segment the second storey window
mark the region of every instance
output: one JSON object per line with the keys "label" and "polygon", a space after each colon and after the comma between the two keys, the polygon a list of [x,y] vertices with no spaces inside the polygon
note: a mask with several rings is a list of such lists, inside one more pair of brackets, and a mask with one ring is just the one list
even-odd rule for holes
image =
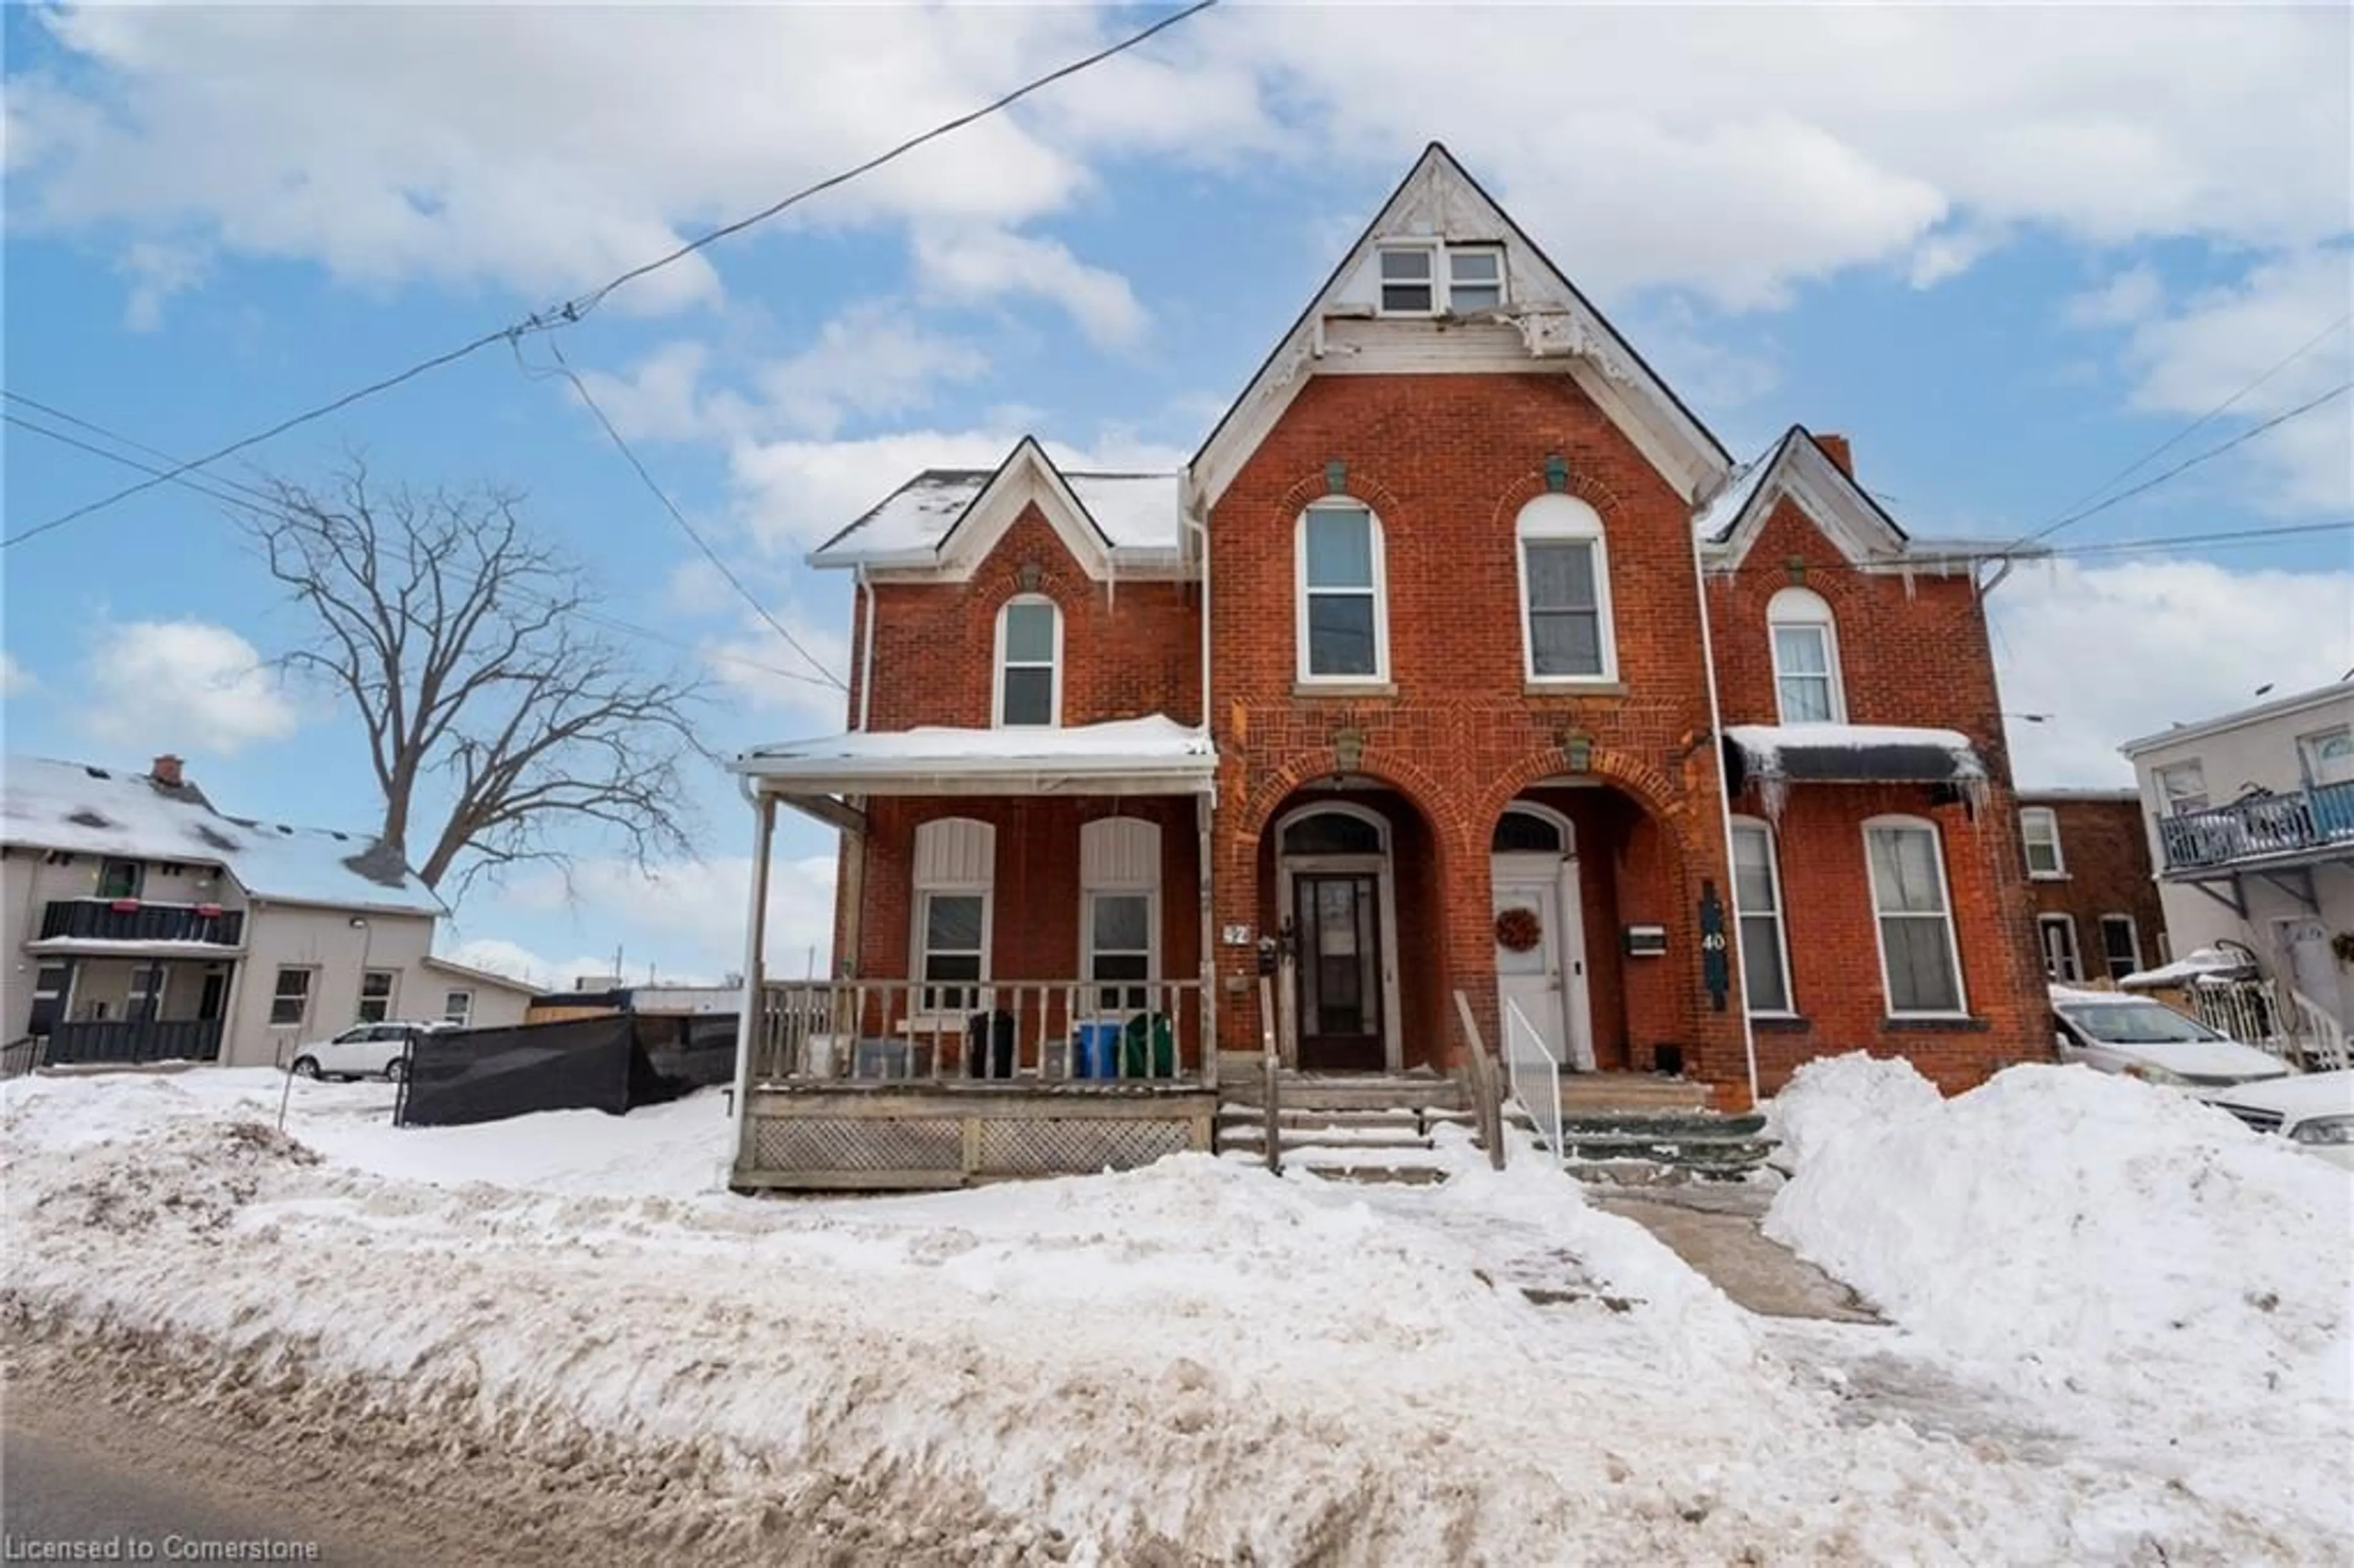
{"label": "second storey window", "polygon": [[1303,514],[1299,527],[1298,574],[1299,673],[1302,680],[1379,680],[1386,678],[1386,628],[1382,535],[1378,522],[1368,509],[1351,502],[1316,503]]}
{"label": "second storey window", "polygon": [[1838,662],[1834,623],[1829,605],[1812,590],[1787,587],[1774,595],[1767,608],[1780,724],[1843,723],[1846,717]]}
{"label": "second storey window", "polygon": [[1055,726],[1059,721],[1060,609],[1052,600],[1034,595],[1010,600],[1000,614],[996,722],[1002,727]]}
{"label": "second storey window", "polygon": [[2021,810],[2020,819],[2028,870],[2032,877],[2056,879],[2065,875],[2055,811],[2049,808],[2031,807]]}
{"label": "second storey window", "polygon": [[140,896],[143,881],[143,865],[136,860],[120,859],[106,859],[101,863],[97,896],[105,899],[131,899]]}
{"label": "second storey window", "polygon": [[2298,737],[2300,758],[2307,782],[2317,787],[2354,780],[2354,727],[2342,726]]}
{"label": "second storey window", "polygon": [[2162,813],[2167,816],[2181,816],[2207,810],[2210,803],[2201,762],[2194,760],[2159,768],[2154,775]]}
{"label": "second storey window", "polygon": [[1964,1012],[1960,970],[1938,834],[1932,822],[1906,818],[1883,818],[1866,822],[1867,862],[1883,973],[1884,992],[1891,1016],[1954,1016]]}
{"label": "second storey window", "polygon": [[1606,546],[1600,515],[1587,503],[1562,494],[1545,494],[1528,503],[1517,522],[1521,569],[1526,674],[1532,681],[1607,681],[1615,678],[1615,648],[1610,621]]}

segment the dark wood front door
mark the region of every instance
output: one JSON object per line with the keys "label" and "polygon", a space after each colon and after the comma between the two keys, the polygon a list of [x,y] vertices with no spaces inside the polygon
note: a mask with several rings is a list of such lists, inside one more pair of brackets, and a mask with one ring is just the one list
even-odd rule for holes
{"label": "dark wood front door", "polygon": [[1308,1069],[1378,1071],[1384,1066],[1381,936],[1379,928],[1378,877],[1369,873],[1299,873],[1294,879],[1298,991],[1299,1066]]}

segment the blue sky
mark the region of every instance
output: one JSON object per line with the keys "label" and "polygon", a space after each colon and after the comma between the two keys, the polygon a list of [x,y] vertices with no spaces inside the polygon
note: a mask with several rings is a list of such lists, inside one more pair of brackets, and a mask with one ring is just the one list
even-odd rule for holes
{"label": "blue sky", "polygon": [[[2345,11],[1455,11],[1232,8],[618,295],[560,342],[664,485],[770,607],[837,671],[846,666],[847,586],[798,567],[799,553],[925,462],[991,462],[1024,429],[1107,464],[1172,464],[1189,452],[1426,140],[1443,138],[1740,454],[1797,420],[1852,438],[1861,477],[1914,533],[2007,536],[2045,522],[2273,367],[2353,307],[2349,22]],[[1156,11],[163,9],[7,13],[6,375],[9,389],[184,457],[545,306],[1137,26]],[[164,486],[9,551],[4,560],[8,748],[133,764],[168,748],[238,811],[361,827],[375,815],[358,736],[333,703],[254,668],[302,630],[214,501]],[[539,527],[586,563],[650,664],[704,668],[724,688],[709,732],[716,748],[839,726],[839,705],[716,580],[560,383],[529,377],[501,347],[271,442],[226,469],[313,481],[356,446],[380,475],[522,485]],[[2007,706],[2052,718],[2012,731],[2022,780],[2121,783],[2120,739],[2354,666],[2354,535],[2341,531],[2244,547],[2090,556],[2019,572],[1996,599]],[[745,815],[716,771],[702,792],[705,856],[645,882],[588,838],[571,889],[529,875],[462,908],[451,945],[558,976],[620,944],[632,971],[716,972],[737,962]],[[2062,534],[2069,546],[2354,518],[2350,396]],[[36,524],[139,476],[13,426],[5,429],[7,530]],[[2146,477],[2354,376],[2354,332],[2341,327],[2134,477]],[[798,963],[828,923],[830,836],[790,825],[776,956]]]}

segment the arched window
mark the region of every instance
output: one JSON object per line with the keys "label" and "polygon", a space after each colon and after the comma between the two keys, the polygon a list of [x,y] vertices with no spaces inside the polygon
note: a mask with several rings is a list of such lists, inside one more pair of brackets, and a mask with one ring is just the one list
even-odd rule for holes
{"label": "arched window", "polygon": [[1523,506],[1516,523],[1526,675],[1532,682],[1575,683],[1616,680],[1615,640],[1611,620],[1606,547],[1600,514],[1586,503],[1564,494],[1547,493]]}
{"label": "arched window", "polygon": [[945,818],[921,823],[916,832],[912,878],[914,977],[924,983],[915,1011],[925,1015],[960,1017],[980,1004],[979,983],[988,978],[993,896],[994,827],[973,819]]}
{"label": "arched window", "polygon": [[1751,1015],[1787,1015],[1794,1012],[1777,861],[1770,825],[1757,819],[1735,817],[1732,823],[1734,903],[1745,1004]]}
{"label": "arched window", "polygon": [[1384,852],[1384,835],[1378,823],[1351,811],[1323,809],[1290,821],[1281,832],[1280,851],[1286,855],[1352,854],[1378,855]]}
{"label": "arched window", "polygon": [[1537,853],[1565,854],[1569,849],[1562,824],[1549,816],[1527,810],[1509,809],[1499,818],[1491,835],[1491,853]]}
{"label": "arched window", "polygon": [[1384,548],[1381,524],[1363,503],[1342,496],[1313,503],[1300,516],[1296,535],[1298,677],[1304,682],[1376,682],[1388,679]]}
{"label": "arched window", "polygon": [[1032,594],[1011,599],[1000,611],[997,632],[994,724],[999,727],[1055,726],[1059,724],[1063,642],[1061,612],[1055,601],[1043,596]]}
{"label": "arched window", "polygon": [[1880,817],[1864,822],[1867,861],[1886,997],[1891,1016],[1958,1017],[1967,1010],[1940,837],[1934,822],[1911,817]]}
{"label": "arched window", "polygon": [[1845,723],[1847,718],[1832,612],[1827,602],[1812,590],[1796,587],[1781,588],[1769,601],[1767,614],[1780,720],[1782,724]]}

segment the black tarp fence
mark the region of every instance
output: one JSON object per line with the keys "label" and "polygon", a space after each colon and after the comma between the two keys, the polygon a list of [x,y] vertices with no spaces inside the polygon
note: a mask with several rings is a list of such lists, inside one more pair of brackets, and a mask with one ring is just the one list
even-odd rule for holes
{"label": "black tarp fence", "polygon": [[433,1032],[412,1045],[409,1067],[397,1097],[395,1121],[403,1126],[461,1125],[492,1121],[546,1110],[588,1108],[617,1115],[732,1079],[737,1025],[734,1014],[640,1016],[620,1014],[485,1029]]}

